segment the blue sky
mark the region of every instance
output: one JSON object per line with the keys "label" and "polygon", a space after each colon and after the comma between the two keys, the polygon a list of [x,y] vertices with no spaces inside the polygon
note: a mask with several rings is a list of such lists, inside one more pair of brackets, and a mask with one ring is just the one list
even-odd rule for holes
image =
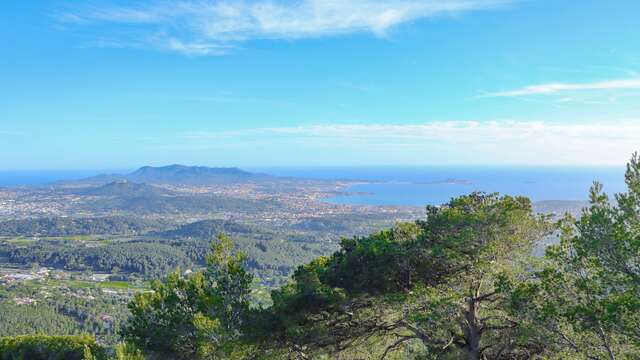
{"label": "blue sky", "polygon": [[452,164],[591,165],[624,163],[632,151],[640,149],[640,2],[636,0],[477,0],[237,1],[113,1],[7,0],[0,5],[0,169],[130,168],[147,164],[158,165],[172,163],[237,166],[320,165],[403,165]]}

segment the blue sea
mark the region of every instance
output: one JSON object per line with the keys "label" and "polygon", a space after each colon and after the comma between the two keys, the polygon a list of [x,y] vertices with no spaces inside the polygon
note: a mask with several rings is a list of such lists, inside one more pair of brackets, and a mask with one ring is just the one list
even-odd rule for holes
{"label": "blue sea", "polygon": [[359,180],[368,182],[347,187],[346,191],[357,194],[325,199],[330,202],[344,204],[387,205],[411,205],[440,204],[454,197],[475,191],[496,192],[507,194],[529,196],[533,201],[552,200],[587,200],[588,191],[594,180],[601,181],[608,193],[620,192],[625,190],[623,166],[617,167],[490,167],[484,166],[464,167],[442,166],[440,167],[332,167],[310,168],[273,168],[260,170],[273,175],[326,179],[338,179]]}
{"label": "blue sea", "polygon": [[[507,194],[529,196],[533,201],[550,200],[586,200],[589,188],[594,180],[602,182],[609,194],[626,190],[623,179],[624,167],[474,167],[455,167],[451,166],[431,167],[380,167],[302,167],[248,168],[249,171],[257,171],[273,175],[315,179],[331,179],[354,180],[364,182],[346,188],[346,196],[338,196],[324,200],[332,203],[378,205],[411,205],[440,204],[447,201],[452,197],[476,191],[497,192]],[[131,170],[60,170],[56,171],[0,171],[0,186],[41,186],[60,180],[77,179],[104,173],[124,173]]]}

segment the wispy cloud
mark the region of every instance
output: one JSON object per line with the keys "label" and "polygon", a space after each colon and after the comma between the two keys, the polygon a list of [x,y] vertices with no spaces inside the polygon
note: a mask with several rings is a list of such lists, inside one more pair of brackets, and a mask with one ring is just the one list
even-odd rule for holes
{"label": "wispy cloud", "polygon": [[[640,120],[620,120],[585,123],[540,121],[448,121],[401,125],[385,124],[353,125],[347,124],[268,128],[259,128],[220,132],[202,131],[185,132],[179,135],[186,145],[202,148],[234,145],[243,146],[264,146],[267,151],[276,144],[282,148],[296,148],[297,153],[315,154],[313,150],[334,151],[344,154],[362,152],[370,155],[379,153],[375,158],[388,163],[456,163],[479,164],[495,163],[512,164],[621,164],[638,146],[637,140],[640,136]],[[338,164],[341,158],[335,157]]]}
{"label": "wispy cloud", "polygon": [[200,41],[194,42],[184,42],[175,38],[171,38],[166,40],[166,49],[177,52],[189,55],[223,55],[227,54],[231,48],[230,46],[208,43]]}
{"label": "wispy cloud", "polygon": [[635,78],[623,79],[603,81],[587,83],[551,83],[528,86],[518,89],[506,91],[494,92],[481,95],[481,97],[514,97],[536,95],[545,95],[570,92],[574,91],[615,90],[621,90],[640,89],[640,78]]}
{"label": "wispy cloud", "polygon": [[402,125],[382,124],[347,124],[315,125],[292,127],[258,128],[220,132],[205,132],[201,131],[187,132],[180,135],[193,139],[200,138],[217,138],[232,135],[284,135],[323,138],[368,139],[405,140],[409,139],[420,140],[487,142],[495,142],[501,140],[511,140],[548,137],[589,141],[595,138],[622,141],[640,138],[640,121],[630,121],[621,121],[590,123],[573,123],[534,121],[530,122],[512,121],[446,121],[421,124]]}
{"label": "wispy cloud", "polygon": [[149,41],[150,46],[192,55],[218,55],[227,53],[230,44],[255,39],[292,39],[311,38],[361,32],[371,32],[383,37],[392,26],[415,20],[495,8],[511,3],[516,0],[362,0],[352,1],[330,0],[306,0],[286,2],[267,0],[250,1],[236,0],[202,1],[198,0],[188,0],[173,2],[159,1],[138,3],[128,6],[101,6],[81,7],[75,10],[61,13],[56,16],[60,22],[77,26],[89,26],[102,23],[108,23],[120,26],[147,38],[163,37],[165,41],[160,43]]}

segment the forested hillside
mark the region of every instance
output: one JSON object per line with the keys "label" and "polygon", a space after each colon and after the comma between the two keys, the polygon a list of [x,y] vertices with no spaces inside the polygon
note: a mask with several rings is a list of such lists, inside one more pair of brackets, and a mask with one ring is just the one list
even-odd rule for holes
{"label": "forested hillside", "polygon": [[68,217],[55,217],[28,219],[10,220],[0,222],[0,236],[11,236],[16,237],[21,236],[40,237],[61,237],[85,235],[99,234],[108,235],[138,235],[154,229],[170,226],[166,221],[139,218],[111,216],[111,217],[74,218]]}
{"label": "forested hillside", "polygon": [[[398,224],[393,228],[367,236],[342,239],[339,250],[297,268],[289,283],[271,292],[271,305],[256,307],[252,301],[252,275],[245,270],[246,256],[234,249],[232,239],[222,234],[211,245],[204,270],[190,274],[173,273],[163,282],[153,282],[152,292],[138,293],[130,304],[131,317],[122,326],[120,335],[130,349],[137,348],[152,359],[312,359],[321,358],[360,359],[636,359],[640,353],[640,335],[637,330],[640,312],[640,158],[634,154],[626,172],[627,193],[616,194],[614,205],[596,182],[590,192],[590,202],[578,220],[568,214],[559,221],[534,213],[528,198],[476,193],[455,198],[439,207],[428,207],[426,219]],[[543,258],[532,256],[535,244],[552,232],[560,233],[560,244],[549,246]]]}
{"label": "forested hillside", "polygon": [[0,0],[0,360],[640,360],[640,0]]}
{"label": "forested hillside", "polygon": [[[185,257],[159,254],[158,259],[171,259],[166,265],[156,267],[158,275],[200,257],[203,270],[171,273],[162,281],[152,281],[149,291],[137,291],[129,303],[129,313],[114,318],[97,315],[110,305],[102,301],[102,311],[86,307],[96,300],[91,290],[73,296],[78,299],[51,302],[34,314],[5,302],[3,315],[13,314],[11,321],[2,324],[16,334],[36,325],[58,335],[69,334],[72,318],[83,318],[88,329],[118,338],[118,351],[87,342],[85,338],[4,338],[0,343],[0,355],[19,349],[36,350],[67,348],[79,358],[160,359],[509,359],[636,359],[640,353],[640,280],[640,157],[633,155],[625,176],[628,190],[611,201],[597,181],[590,190],[590,202],[577,219],[568,213],[563,217],[535,214],[529,198],[477,192],[455,198],[440,206],[428,206],[425,219],[397,224],[392,228],[365,236],[343,238],[337,251],[328,256],[320,256],[297,268],[287,283],[271,291],[270,301],[257,301],[254,275],[248,270],[257,265],[244,252],[250,244],[241,234],[249,233],[247,226],[219,221],[196,222],[163,233],[163,238],[200,245],[184,252]],[[99,270],[114,266],[108,258],[130,259],[130,266],[142,274],[135,253],[150,254],[135,242],[102,246],[99,250],[114,252],[89,261],[90,252],[57,253],[51,258],[39,258],[48,251],[33,248],[21,255],[19,247],[10,256],[33,256],[29,261],[95,263]],[[535,246],[552,232],[561,238],[558,244],[548,246],[544,256],[534,256]],[[270,246],[268,241],[254,243],[258,252],[282,254],[283,258],[295,253],[291,248],[279,248],[274,253],[260,247]],[[235,241],[222,233],[205,249],[206,238],[218,230],[240,235]],[[158,242],[157,251],[173,249]],[[31,290],[26,286],[20,290],[26,298]]]}

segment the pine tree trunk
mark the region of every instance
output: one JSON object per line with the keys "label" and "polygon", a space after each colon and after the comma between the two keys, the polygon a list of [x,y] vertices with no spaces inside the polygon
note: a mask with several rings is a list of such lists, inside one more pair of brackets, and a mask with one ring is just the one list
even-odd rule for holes
{"label": "pine tree trunk", "polygon": [[480,344],[481,332],[481,325],[478,318],[478,304],[472,297],[468,302],[468,308],[465,315],[466,315],[467,328],[465,332],[467,340],[467,356],[469,360],[480,360],[481,358]]}

